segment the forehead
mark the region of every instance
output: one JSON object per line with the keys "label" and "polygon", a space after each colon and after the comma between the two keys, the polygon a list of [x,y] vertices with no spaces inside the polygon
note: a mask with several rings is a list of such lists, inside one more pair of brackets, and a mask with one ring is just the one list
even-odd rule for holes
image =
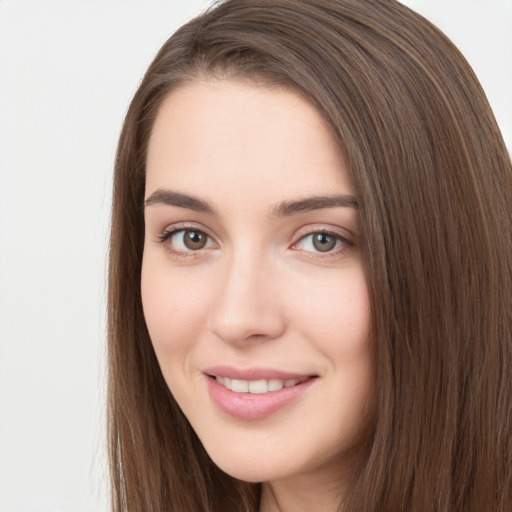
{"label": "forehead", "polygon": [[273,88],[232,80],[212,80],[184,85],[170,93],[161,106],[153,127],[148,147],[146,195],[161,187],[169,187],[180,191],[211,195],[223,185],[240,195],[250,198],[259,193],[271,200],[282,200],[284,195],[293,196],[351,192],[350,179],[339,148],[329,126],[315,108],[296,92],[282,88]]}

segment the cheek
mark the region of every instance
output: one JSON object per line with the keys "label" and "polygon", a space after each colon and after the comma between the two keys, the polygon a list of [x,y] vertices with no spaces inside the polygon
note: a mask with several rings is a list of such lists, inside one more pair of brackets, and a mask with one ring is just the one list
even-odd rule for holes
{"label": "cheek", "polygon": [[370,314],[369,301],[366,283],[362,270],[355,268],[353,272],[347,272],[339,279],[334,278],[318,280],[315,285],[307,290],[296,288],[292,290],[289,295],[290,304],[294,303],[295,317],[300,318],[303,328],[307,330],[309,339],[315,340],[321,349],[332,357],[356,358],[365,356],[369,347]]}
{"label": "cheek", "polygon": [[157,356],[160,361],[168,356],[176,357],[185,354],[196,340],[204,322],[208,301],[206,290],[201,288],[202,293],[198,293],[198,287],[189,279],[180,279],[180,273],[170,269],[168,273],[157,270],[157,266],[146,260],[143,264],[142,269],[141,290],[144,315],[150,336]]}
{"label": "cheek", "polygon": [[[354,432],[358,431],[358,418],[367,417],[373,407],[374,377],[374,358],[370,334],[370,308],[366,281],[362,269],[357,268],[352,272],[345,272],[342,279],[326,279],[313,288],[314,293],[305,294],[303,290],[294,290],[293,295],[295,303],[295,317],[301,319],[300,327],[304,336],[314,347],[317,352],[323,354],[327,362],[328,373],[334,377],[332,381],[333,390],[340,390],[340,394],[333,392],[329,408],[339,411],[339,417],[344,419],[340,426],[341,430],[354,428]],[[355,423],[346,422],[347,416],[352,417]]]}

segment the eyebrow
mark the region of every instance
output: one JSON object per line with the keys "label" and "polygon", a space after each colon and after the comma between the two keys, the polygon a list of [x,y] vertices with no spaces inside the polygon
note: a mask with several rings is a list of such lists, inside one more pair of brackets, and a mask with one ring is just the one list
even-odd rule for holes
{"label": "eyebrow", "polygon": [[146,207],[157,204],[162,204],[170,206],[175,206],[188,209],[195,211],[212,215],[216,213],[215,209],[207,203],[207,202],[193,196],[176,192],[170,190],[159,188],[150,195],[145,201],[144,206]]}
{"label": "eyebrow", "polygon": [[342,194],[344,195],[317,196],[296,200],[285,201],[275,206],[272,210],[272,217],[283,217],[320,209],[324,209],[338,207],[344,207],[356,209],[358,208],[358,202],[354,196]]}
{"label": "eyebrow", "polygon": [[[271,217],[276,218],[285,217],[314,210],[338,207],[344,207],[358,209],[358,202],[354,196],[342,194],[342,195],[317,196],[301,199],[284,201],[274,206],[271,211]],[[211,215],[217,215],[216,210],[207,202],[191,195],[175,192],[167,189],[159,188],[146,199],[144,205],[146,207],[157,204],[161,204],[171,206],[175,206]]]}

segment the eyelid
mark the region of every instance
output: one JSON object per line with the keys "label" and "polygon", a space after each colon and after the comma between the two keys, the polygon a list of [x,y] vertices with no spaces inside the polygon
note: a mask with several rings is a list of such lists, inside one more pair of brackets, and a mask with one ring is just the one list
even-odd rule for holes
{"label": "eyelid", "polygon": [[182,231],[197,231],[205,234],[209,240],[213,243],[215,247],[218,247],[219,245],[214,236],[210,233],[208,229],[197,223],[185,222],[181,222],[169,225],[156,235],[157,242],[164,246],[173,256],[183,258],[198,257],[203,252],[212,248],[210,246],[195,250],[180,250],[173,247],[168,243],[172,236]]}
{"label": "eyelid", "polygon": [[209,229],[202,225],[198,223],[194,222],[179,222],[177,223],[168,225],[157,234],[157,238],[161,238],[165,236],[168,236],[173,233],[184,230],[194,230],[202,232],[217,243],[215,239],[216,237],[212,235]]}
{"label": "eyelid", "polygon": [[319,232],[332,234],[343,238],[348,240],[352,240],[355,236],[352,231],[344,227],[328,224],[320,223],[318,224],[313,224],[305,226],[301,228],[297,231],[295,236],[298,238],[313,233]]}
{"label": "eyelid", "polygon": [[347,229],[330,225],[320,224],[306,226],[300,229],[295,233],[294,237],[297,241],[311,234],[316,233],[323,233],[335,236],[340,238],[350,243],[354,243],[353,239],[354,237],[353,233]]}
{"label": "eyelid", "polygon": [[[339,256],[343,253],[352,248],[355,244],[352,238],[352,233],[347,229],[324,224],[320,225],[310,225],[299,229],[293,237],[295,241],[291,244],[290,249],[307,253],[310,257],[320,259],[325,259]],[[156,235],[157,242],[164,246],[173,256],[185,258],[198,257],[205,251],[212,249],[211,246],[195,250],[191,249],[185,251],[174,248],[167,241],[175,234],[181,231],[199,231],[205,234],[213,244],[214,248],[219,247],[216,237],[211,234],[210,230],[202,225],[195,222],[177,222],[179,223],[169,225]],[[311,235],[316,233],[320,233],[335,237],[341,241],[342,246],[325,252],[308,250],[297,247],[304,239]],[[343,233],[346,232],[348,236]]]}
{"label": "eyelid", "polygon": [[[348,229],[347,230],[331,226],[319,225],[312,225],[301,229],[296,233],[295,240],[290,248],[293,250],[302,251],[308,254],[308,256],[317,259],[325,259],[339,256],[352,248],[355,244]],[[319,251],[310,251],[296,247],[307,237],[318,233],[320,233],[335,237],[340,241],[342,245],[330,251],[323,252]],[[350,235],[348,236],[342,233],[342,231],[347,231]]]}

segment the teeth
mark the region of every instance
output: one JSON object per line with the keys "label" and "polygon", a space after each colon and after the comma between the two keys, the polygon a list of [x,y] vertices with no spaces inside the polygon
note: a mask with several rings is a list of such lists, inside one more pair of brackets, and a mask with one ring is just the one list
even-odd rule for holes
{"label": "teeth", "polygon": [[307,380],[307,378],[282,380],[276,379],[249,381],[246,380],[232,379],[220,376],[216,376],[215,378],[217,382],[229,389],[237,393],[263,394],[268,392],[277,391],[283,388],[291,387]]}
{"label": "teeth", "polygon": [[268,391],[268,385],[266,380],[258,380],[256,381],[249,381],[248,384],[248,389],[250,393],[255,394],[260,394],[267,393]]}
{"label": "teeth", "polygon": [[245,393],[249,392],[249,381],[234,379],[232,379],[232,385],[231,390],[238,393]]}
{"label": "teeth", "polygon": [[276,391],[283,388],[284,386],[284,381],[275,379],[272,379],[268,380],[268,391]]}

